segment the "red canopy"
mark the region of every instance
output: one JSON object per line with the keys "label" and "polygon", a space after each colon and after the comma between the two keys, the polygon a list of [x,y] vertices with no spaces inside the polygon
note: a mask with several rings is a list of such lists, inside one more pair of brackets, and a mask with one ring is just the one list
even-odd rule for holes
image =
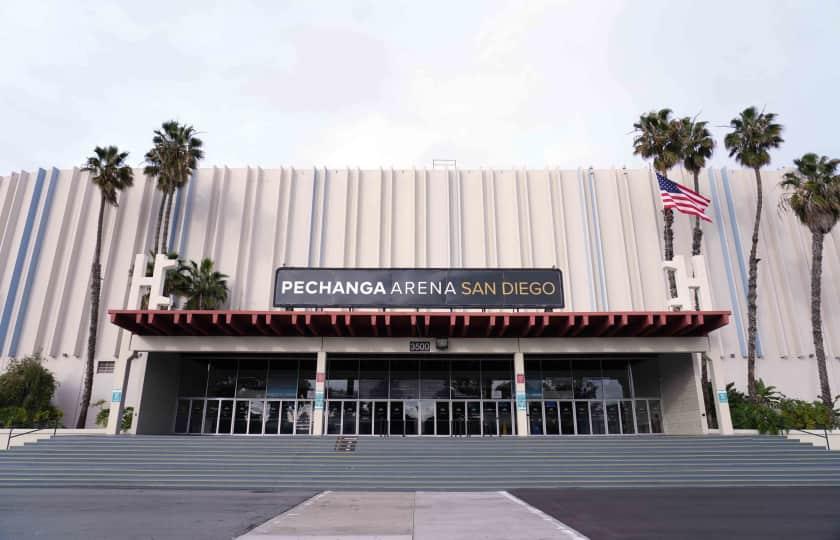
{"label": "red canopy", "polygon": [[365,337],[619,337],[703,336],[729,323],[729,311],[585,312],[554,312],[532,311],[507,312],[489,311],[457,311],[447,312],[348,310],[323,311],[307,310],[247,311],[241,310],[205,311],[187,310],[108,310],[112,323],[138,335],[163,336],[257,336],[290,337],[298,336]]}

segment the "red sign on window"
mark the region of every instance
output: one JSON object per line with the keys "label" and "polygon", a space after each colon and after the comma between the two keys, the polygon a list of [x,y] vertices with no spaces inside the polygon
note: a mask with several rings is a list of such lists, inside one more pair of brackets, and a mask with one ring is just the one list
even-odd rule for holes
{"label": "red sign on window", "polygon": [[520,373],[518,374],[516,374],[516,383],[519,384],[524,384],[525,382],[525,375]]}
{"label": "red sign on window", "polygon": [[316,382],[320,383],[325,381],[325,373],[323,372],[318,372],[316,375]]}

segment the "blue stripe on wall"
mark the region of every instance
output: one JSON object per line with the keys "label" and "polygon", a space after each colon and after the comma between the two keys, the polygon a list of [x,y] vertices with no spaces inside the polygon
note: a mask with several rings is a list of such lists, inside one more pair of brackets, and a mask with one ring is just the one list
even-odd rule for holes
{"label": "blue stripe on wall", "polygon": [[[722,177],[722,182],[727,203],[730,225],[732,229],[735,245],[739,270],[742,282],[742,285],[745,295],[748,290],[748,274],[746,266],[746,258],[743,251],[740,236],[740,232],[736,222],[734,199],[732,195],[727,172],[725,168],[721,169]],[[756,335],[756,352],[759,357],[763,356],[761,343],[759,326],[757,324]]]}
{"label": "blue stripe on wall", "polygon": [[169,216],[172,221],[169,232],[169,237],[167,241],[167,244],[169,251],[173,251],[176,232],[180,223],[180,208],[182,203],[183,193],[183,189],[180,188],[176,191],[173,211],[173,216]]}
{"label": "blue stripe on wall", "polygon": [[9,348],[9,356],[16,357],[22,330],[24,325],[34,281],[36,276],[45,234],[48,228],[48,223],[55,192],[58,184],[59,170],[53,167],[45,200],[41,214],[30,263],[23,289],[18,313]]}
{"label": "blue stripe on wall", "polygon": [[745,337],[743,327],[742,315],[733,273],[731,260],[727,244],[724,227],[722,220],[722,212],[713,169],[708,169],[709,178],[710,192],[716,216],[715,223],[721,243],[721,250],[724,261],[724,266],[731,303],[734,314],[734,319],[741,355],[745,357],[747,354]]}
{"label": "blue stripe on wall", "polygon": [[185,210],[181,227],[181,236],[178,249],[178,254],[185,258],[186,250],[186,245],[188,236],[195,193],[196,174],[195,173],[189,182],[185,205]]}
{"label": "blue stripe on wall", "polygon": [[21,274],[29,244],[46,174],[45,169],[39,169],[24,227],[19,248],[16,259],[0,322],[0,353],[1,355],[10,324],[11,314],[14,306],[14,302],[20,283]]}
{"label": "blue stripe on wall", "polygon": [[594,272],[592,266],[591,243],[591,238],[589,225],[585,186],[582,173],[579,168],[577,172],[579,182],[580,198],[580,203],[582,211],[583,220],[584,242],[586,252],[587,272],[587,277],[589,288],[592,309],[598,311],[598,305],[594,283]]}
{"label": "blue stripe on wall", "polygon": [[588,173],[589,177],[589,184],[592,202],[592,208],[596,247],[597,259],[597,263],[599,274],[599,288],[601,295],[601,308],[608,312],[609,306],[606,284],[605,264],[603,250],[603,243],[600,225],[599,208],[597,193],[594,182],[594,172],[590,170]]}

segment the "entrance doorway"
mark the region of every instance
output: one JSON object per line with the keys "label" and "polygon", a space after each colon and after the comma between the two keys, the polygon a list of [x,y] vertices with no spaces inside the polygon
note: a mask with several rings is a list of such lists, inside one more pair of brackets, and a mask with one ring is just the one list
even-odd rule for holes
{"label": "entrance doorway", "polygon": [[326,402],[325,433],[331,435],[448,436],[506,436],[515,434],[514,418],[512,402],[505,400],[400,400],[378,401],[356,400],[331,400]]}

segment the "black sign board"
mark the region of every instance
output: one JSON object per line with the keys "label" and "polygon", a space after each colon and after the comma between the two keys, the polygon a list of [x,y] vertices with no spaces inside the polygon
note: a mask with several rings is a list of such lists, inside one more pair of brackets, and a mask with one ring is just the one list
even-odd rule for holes
{"label": "black sign board", "polygon": [[278,268],[275,275],[274,307],[339,307],[420,308],[564,308],[562,273],[555,269],[356,269],[313,268]]}

